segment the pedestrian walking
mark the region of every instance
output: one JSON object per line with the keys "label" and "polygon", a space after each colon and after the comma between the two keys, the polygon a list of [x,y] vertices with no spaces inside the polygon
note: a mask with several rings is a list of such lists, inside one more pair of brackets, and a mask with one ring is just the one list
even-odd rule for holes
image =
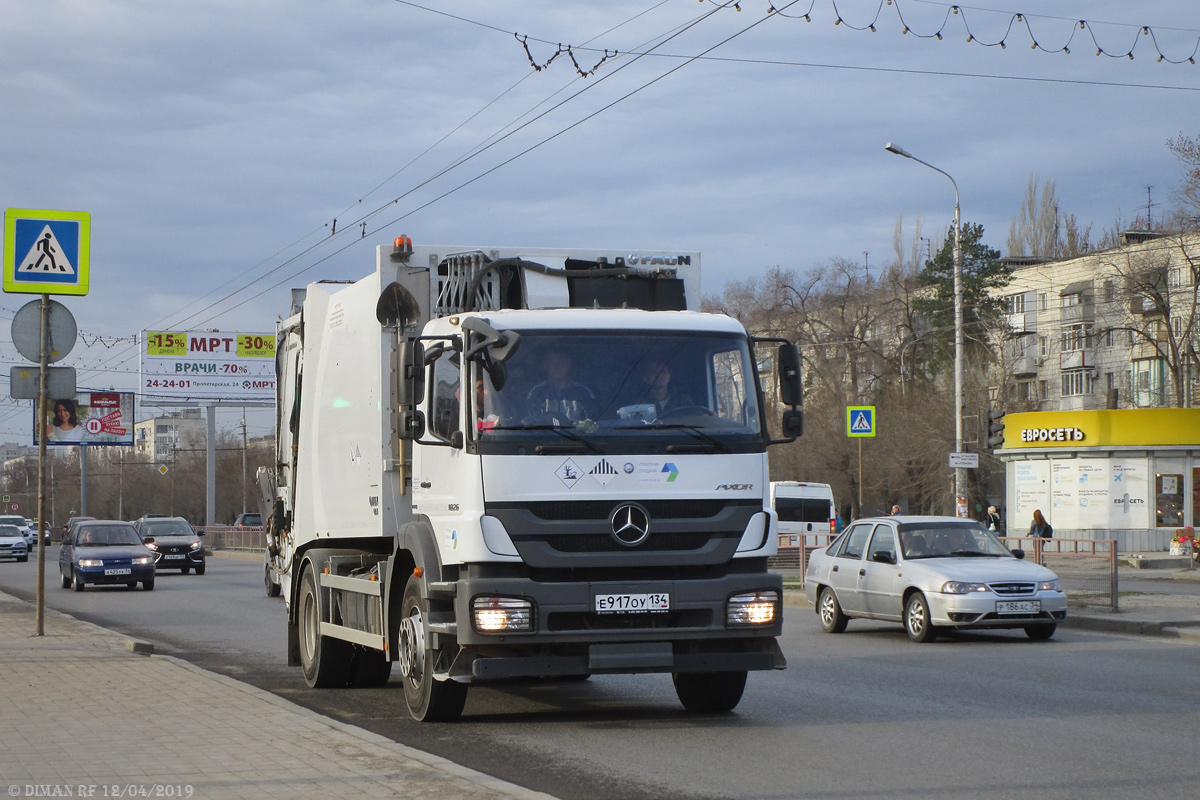
{"label": "pedestrian walking", "polygon": [[988,507],[987,522],[988,530],[998,534],[1002,532],[1002,525],[998,507],[993,505]]}

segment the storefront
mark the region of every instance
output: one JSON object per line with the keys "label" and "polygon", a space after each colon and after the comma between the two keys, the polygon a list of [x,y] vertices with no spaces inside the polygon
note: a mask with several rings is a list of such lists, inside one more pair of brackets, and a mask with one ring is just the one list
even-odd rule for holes
{"label": "storefront", "polygon": [[1035,509],[1040,509],[1054,529],[1055,538],[1117,539],[1120,552],[1167,551],[1175,528],[1194,526],[1200,506],[1200,409],[1133,409],[1012,413],[1005,416],[1004,447],[995,454],[1006,464],[1006,504],[1005,523],[1009,536],[1027,533]]}

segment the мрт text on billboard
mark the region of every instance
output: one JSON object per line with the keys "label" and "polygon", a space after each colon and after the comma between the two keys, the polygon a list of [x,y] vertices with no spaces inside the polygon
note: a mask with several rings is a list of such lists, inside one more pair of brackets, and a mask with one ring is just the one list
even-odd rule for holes
{"label": "\u043c\u0440\u0442 text on billboard", "polygon": [[267,333],[235,333],[208,331],[181,332],[173,331],[143,331],[140,364],[141,393],[145,396],[198,399],[274,401],[275,397],[275,335]]}

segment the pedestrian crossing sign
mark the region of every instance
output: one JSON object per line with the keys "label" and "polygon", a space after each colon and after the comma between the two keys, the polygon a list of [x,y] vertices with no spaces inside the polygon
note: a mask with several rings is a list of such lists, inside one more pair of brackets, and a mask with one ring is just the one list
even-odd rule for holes
{"label": "pedestrian crossing sign", "polygon": [[6,209],[4,225],[4,269],[3,288],[5,292],[36,294],[87,295],[89,290],[90,214],[86,212],[59,211],[34,209]]}
{"label": "pedestrian crossing sign", "polygon": [[875,406],[849,406],[847,410],[847,437],[876,437],[876,429]]}

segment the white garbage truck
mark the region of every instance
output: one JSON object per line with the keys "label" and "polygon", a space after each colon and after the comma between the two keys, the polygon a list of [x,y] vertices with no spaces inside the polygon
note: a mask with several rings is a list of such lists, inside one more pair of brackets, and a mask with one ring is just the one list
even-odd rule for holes
{"label": "white garbage truck", "polygon": [[[401,236],[378,250],[376,272],[356,282],[318,282],[293,292],[292,309],[278,325],[277,459],[259,474],[268,536],[267,592],[283,594],[288,611],[288,664],[301,667],[310,687],[381,686],[399,671],[408,710],[417,721],[452,720],[461,714],[470,684],[509,679],[576,678],[615,673],[670,673],[682,706],[691,711],[728,711],[740,702],[748,671],[781,669],[782,581],[766,564],[776,550],[776,521],[769,495],[767,445],[794,440],[802,428],[800,368],[794,344],[754,338],[729,316],[700,312],[700,261],[698,253],[417,245]],[[778,376],[764,388],[758,373]]]}

